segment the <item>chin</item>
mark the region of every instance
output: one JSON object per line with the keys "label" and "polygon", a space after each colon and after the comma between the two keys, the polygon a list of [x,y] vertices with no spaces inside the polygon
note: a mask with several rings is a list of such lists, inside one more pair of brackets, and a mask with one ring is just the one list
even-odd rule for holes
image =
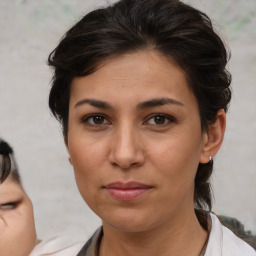
{"label": "chin", "polygon": [[106,224],[117,230],[125,232],[142,232],[148,230],[150,227],[150,218],[144,214],[140,213],[137,211],[129,209],[124,209],[126,210],[115,212],[111,212],[107,215],[105,214],[101,217],[104,225]]}

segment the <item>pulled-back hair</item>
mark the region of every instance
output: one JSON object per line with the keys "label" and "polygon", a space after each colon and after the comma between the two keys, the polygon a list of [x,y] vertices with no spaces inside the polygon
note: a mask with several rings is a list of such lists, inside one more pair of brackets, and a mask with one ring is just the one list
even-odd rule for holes
{"label": "pulled-back hair", "polygon": [[4,182],[10,174],[11,176],[12,174],[12,178],[19,183],[20,183],[20,178],[17,167],[14,157],[14,153],[13,150],[9,144],[3,140],[0,139],[0,184]]}
{"label": "pulled-back hair", "polygon": [[[217,113],[220,109],[227,110],[231,97],[230,85],[231,77],[227,71],[226,66],[229,56],[221,39],[215,32],[208,16],[202,12],[177,0],[122,0],[111,6],[95,10],[86,15],[67,32],[55,49],[49,56],[48,63],[54,70],[51,92],[49,98],[49,105],[53,115],[62,123],[64,138],[68,133],[68,118],[70,91],[72,80],[76,77],[89,75],[95,71],[101,62],[111,57],[126,53],[152,49],[159,52],[168,58],[175,60],[181,68],[185,71],[190,88],[196,97],[199,107],[202,130],[207,131],[208,127],[216,121]],[[212,203],[209,179],[213,168],[213,162],[211,161],[207,164],[199,164],[195,180],[195,188],[194,201],[198,208],[207,207],[211,209]]]}

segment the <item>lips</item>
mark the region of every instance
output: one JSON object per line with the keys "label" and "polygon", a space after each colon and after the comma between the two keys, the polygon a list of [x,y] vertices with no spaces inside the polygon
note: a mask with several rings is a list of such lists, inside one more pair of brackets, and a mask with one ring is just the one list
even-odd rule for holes
{"label": "lips", "polygon": [[134,200],[142,196],[151,190],[153,187],[148,185],[136,182],[130,182],[126,183],[118,182],[114,182],[116,183],[107,184],[109,185],[103,187],[113,199],[120,201],[129,201]]}

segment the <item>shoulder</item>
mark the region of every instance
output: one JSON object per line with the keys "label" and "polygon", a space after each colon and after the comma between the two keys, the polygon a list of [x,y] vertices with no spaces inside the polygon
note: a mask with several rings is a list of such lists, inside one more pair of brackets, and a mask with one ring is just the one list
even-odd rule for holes
{"label": "shoulder", "polygon": [[253,232],[246,230],[245,230],[244,226],[240,221],[235,218],[227,216],[220,215],[216,215],[220,221],[222,225],[229,229],[230,230],[238,237],[247,243],[255,249],[256,249],[256,236],[251,233]]}
{"label": "shoulder", "polygon": [[219,255],[226,256],[256,256],[256,253],[254,249],[249,245],[245,242],[239,238],[230,230],[222,225],[219,220],[214,214],[209,214],[211,215],[212,227],[210,234],[207,248],[205,256]]}
{"label": "shoulder", "polygon": [[42,255],[57,256],[75,256],[81,249],[84,243],[82,242],[73,242],[72,239],[66,236],[59,236],[61,237],[57,237],[50,239],[42,241],[38,244],[36,246],[33,250],[29,256],[38,256]]}
{"label": "shoulder", "polygon": [[223,251],[224,255],[228,255],[237,256],[241,255],[246,256],[256,256],[256,253],[254,249],[248,244],[241,239],[236,236],[232,231],[227,228],[223,226],[222,225],[223,233]]}

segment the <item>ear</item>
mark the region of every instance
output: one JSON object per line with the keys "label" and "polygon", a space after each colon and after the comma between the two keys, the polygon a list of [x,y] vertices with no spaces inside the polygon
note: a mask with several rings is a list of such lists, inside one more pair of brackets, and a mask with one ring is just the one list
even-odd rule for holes
{"label": "ear", "polygon": [[69,153],[68,140],[67,136],[64,136],[64,141],[66,148],[67,151],[69,155],[68,159],[71,165],[73,165],[72,160]]}
{"label": "ear", "polygon": [[218,111],[217,116],[215,123],[209,126],[207,131],[203,133],[203,141],[201,153],[200,158],[200,163],[207,163],[209,162],[209,158],[215,156],[219,150],[222,144],[224,137],[225,130],[226,126],[226,116],[225,111],[222,109]]}

